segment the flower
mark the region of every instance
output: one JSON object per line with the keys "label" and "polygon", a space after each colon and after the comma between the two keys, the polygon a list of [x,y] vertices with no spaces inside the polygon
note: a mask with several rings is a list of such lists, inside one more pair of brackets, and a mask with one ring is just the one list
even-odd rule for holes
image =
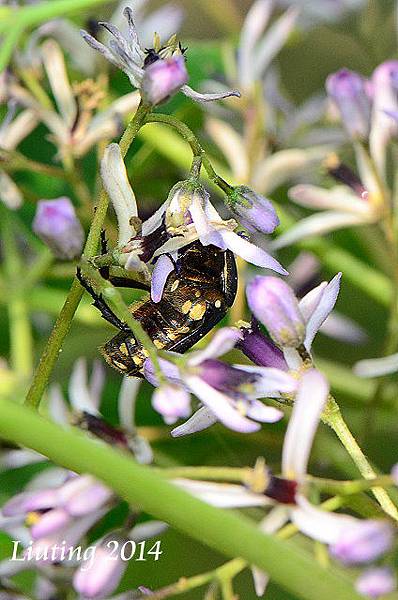
{"label": "flower", "polygon": [[262,322],[267,328],[273,340],[280,346],[284,346],[297,348],[303,343],[305,334],[305,324],[304,319],[300,311],[298,301],[289,285],[282,280],[276,277],[270,277],[256,276],[248,285],[246,290],[249,307],[256,318]]}
{"label": "flower", "polygon": [[369,142],[371,155],[384,179],[385,176],[387,146],[392,137],[396,136],[398,132],[398,124],[396,119],[392,118],[390,114],[395,114],[398,109],[398,60],[390,60],[380,64],[374,71],[371,78],[371,82],[373,97],[373,105],[371,127]]}
{"label": "flower", "polygon": [[398,353],[390,355],[381,358],[362,360],[357,362],[354,366],[353,370],[356,375],[366,378],[383,376],[398,372]]}
{"label": "flower", "polygon": [[273,232],[279,224],[279,220],[275,210],[271,202],[265,197],[246,186],[241,185],[234,188],[231,194],[227,195],[227,204],[230,210],[235,214],[242,225],[250,231],[269,234]]}
{"label": "flower", "polygon": [[[111,144],[104,153],[101,169],[102,178],[116,212],[119,227],[118,248],[118,262],[128,270],[142,271],[148,275],[148,261],[167,253],[172,255],[177,251],[198,239],[205,246],[212,244],[224,250],[228,249],[255,265],[271,269],[283,275],[288,274],[277,260],[265,251],[235,232],[237,225],[234,220],[224,221],[211,203],[209,194],[195,178],[177,183],[171,190],[166,200],[152,216],[137,227],[137,205],[135,197],[128,180],[120,149],[116,144]],[[172,266],[169,261],[166,271],[158,267],[163,283]],[[152,286],[157,285],[156,278],[152,278]],[[275,222],[274,211],[269,221]]]}
{"label": "flower", "polygon": [[235,90],[230,90],[220,94],[201,94],[195,91],[186,84],[188,78],[182,56],[183,52],[174,34],[162,48],[159,37],[155,33],[154,48],[145,53],[140,43],[134,22],[131,9],[127,7],[122,11],[128,23],[128,33],[124,37],[119,29],[110,23],[104,22],[98,23],[109,31],[113,37],[108,47],[97,40],[86,31],[82,30],[81,34],[87,43],[94,49],[102,54],[107,60],[127,74],[133,86],[140,89],[144,100],[153,105],[158,104],[180,90],[187,96],[196,101],[204,102],[222,99],[227,97],[241,95]]}
{"label": "flower", "polygon": [[[8,105],[8,110],[0,126],[0,156],[3,149],[8,152],[14,150],[24,138],[28,136],[32,130],[36,127],[38,120],[33,111],[28,109],[20,112],[17,116],[15,115],[17,107],[16,102],[11,100]],[[8,173],[0,168],[0,198],[9,209],[16,209],[20,207],[23,200],[21,192]],[[7,90],[7,84],[0,80],[0,85],[4,85]]]}
{"label": "flower", "polygon": [[[162,371],[167,378],[168,384],[161,384],[155,394],[154,406],[170,421],[170,415],[174,420],[180,416],[187,416],[189,404],[189,393],[193,393],[201,402],[203,406],[185,423],[172,430],[173,437],[180,436],[203,430],[219,420],[226,426],[234,430],[248,433],[260,429],[259,422],[276,422],[284,415],[280,410],[265,405],[256,398],[279,396],[280,393],[294,391],[296,387],[295,379],[283,371],[276,369],[242,365],[228,365],[217,358],[232,349],[242,336],[236,328],[224,328],[216,332],[212,340],[204,350],[191,353],[182,367],[178,367],[171,362],[161,359],[160,363]],[[155,386],[159,386],[151,361],[147,359],[144,366],[145,377]],[[176,392],[179,388],[178,402],[176,404]]]}
{"label": "flower", "polygon": [[349,136],[354,139],[366,139],[369,134],[370,124],[371,104],[366,87],[366,83],[363,77],[357,73],[346,69],[342,69],[337,72],[329,75],[326,81],[326,88],[330,98],[338,108],[343,124]]}
{"label": "flower", "polygon": [[137,93],[126,94],[116,100],[103,110],[97,110],[104,96],[102,81],[87,80],[71,86],[62,52],[56,41],[49,39],[41,45],[41,54],[48,81],[55,101],[55,107],[44,106],[22,86],[12,81],[8,87],[8,96],[31,111],[33,115],[47,126],[51,133],[51,140],[57,145],[60,157],[64,159],[71,156],[78,158],[86,154],[91,147],[101,140],[115,137],[119,133],[121,117],[134,112],[139,105],[139,97]]}
{"label": "flower", "polygon": [[78,219],[73,205],[69,198],[65,197],[61,197],[53,200],[41,200],[38,202],[35,216],[32,227],[34,232],[47,244],[58,258],[65,260],[71,260],[80,256],[83,247],[84,239],[84,231]]}
{"label": "flower", "polygon": [[392,592],[396,589],[396,579],[391,569],[387,567],[373,567],[364,571],[358,578],[355,583],[356,590],[361,594],[376,599]]}
{"label": "flower", "polygon": [[330,548],[331,555],[339,560],[346,565],[359,564],[372,562],[391,548],[393,541],[393,531],[389,523],[376,520],[369,520],[367,521],[359,521],[348,524],[346,528]]}
{"label": "flower", "polygon": [[284,353],[284,357],[290,368],[296,368],[301,361],[295,349],[303,343],[307,352],[310,352],[313,340],[320,327],[334,308],[340,288],[341,273],[338,273],[329,283],[323,282],[308,293],[298,302],[289,286],[281,280],[268,276],[258,276],[248,284],[246,291],[249,305],[258,319],[263,323]]}

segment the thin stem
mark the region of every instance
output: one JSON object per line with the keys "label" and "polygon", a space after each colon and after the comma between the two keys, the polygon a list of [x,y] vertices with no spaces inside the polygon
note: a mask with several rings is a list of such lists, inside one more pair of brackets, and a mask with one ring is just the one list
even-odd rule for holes
{"label": "thin stem", "polygon": [[9,320],[11,354],[11,366],[16,373],[21,383],[25,383],[31,375],[32,370],[33,343],[28,308],[25,295],[25,289],[23,285],[23,266],[17,246],[13,228],[13,224],[7,212],[2,210],[1,227],[3,243],[5,272],[8,280],[8,301],[7,305]]}
{"label": "thin stem", "polygon": [[35,161],[28,158],[16,151],[11,151],[0,149],[0,162],[3,169],[8,171],[19,170],[27,170],[61,179],[65,179],[66,175],[63,169]]}
{"label": "thin stem", "polygon": [[[83,289],[75,278],[52,331],[35,372],[33,380],[25,401],[27,405],[38,407],[60,352],[63,341],[68,333],[74,316],[83,294]],[[106,191],[102,189],[94,215],[83,253],[83,257],[88,258],[96,254],[101,231],[107,212],[109,200]],[[142,104],[138,108],[135,115],[128,125],[119,143],[123,158],[143,123],[150,109]]]}
{"label": "thin stem", "polygon": [[248,475],[252,472],[252,468],[212,467],[205,466],[195,467],[191,467],[178,467],[159,469],[159,473],[169,478],[187,478],[195,480],[222,481],[244,483],[247,479]]}
{"label": "thin stem", "polygon": [[250,564],[254,564],[267,572],[274,581],[297,596],[310,600],[359,600],[360,596],[354,590],[351,584],[336,567],[326,570],[319,566],[308,554],[270,535],[260,532],[255,524],[243,515],[213,507],[169,483],[157,473],[153,473],[150,467],[139,464],[129,456],[103,443],[91,439],[75,427],[65,428],[43,418],[35,412],[3,397],[0,401],[0,436],[6,440],[35,450],[59,465],[78,473],[90,473],[110,487],[119,496],[128,502],[132,507],[140,509],[169,524],[187,535],[232,558],[240,557]]}
{"label": "thin stem", "polygon": [[382,475],[371,479],[366,479],[339,481],[329,479],[307,476],[308,483],[314,485],[317,489],[326,493],[344,495],[353,495],[364,492],[376,487],[389,487],[396,486],[390,475]]}
{"label": "thin stem", "polygon": [[102,278],[98,271],[86,261],[82,263],[84,271],[88,273],[89,277],[94,283],[95,289],[108,301],[115,313],[122,322],[126,323],[131,330],[136,339],[141,343],[143,347],[148,353],[149,357],[153,364],[158,381],[164,380],[164,376],[160,366],[156,348],[148,334],[143,328],[141,324],[138,320],[134,319],[131,313],[128,309],[119,291],[108,281]]}
{"label": "thin stem", "polygon": [[[335,400],[330,396],[327,407],[322,417],[323,422],[331,427],[338,437],[365,479],[372,479],[378,476],[368,461],[345,422],[342,416],[339,408]],[[398,521],[398,511],[386,491],[382,488],[378,487],[373,487],[372,491],[383,510],[395,520]]]}

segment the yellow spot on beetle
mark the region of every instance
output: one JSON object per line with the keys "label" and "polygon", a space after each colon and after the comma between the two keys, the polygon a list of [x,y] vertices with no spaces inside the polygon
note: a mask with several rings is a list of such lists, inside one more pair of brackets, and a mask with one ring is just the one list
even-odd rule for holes
{"label": "yellow spot on beetle", "polygon": [[194,320],[201,320],[206,311],[206,305],[202,303],[198,303],[190,310],[189,314],[190,318]]}
{"label": "yellow spot on beetle", "polygon": [[164,345],[160,340],[155,339],[153,342],[156,348],[161,349],[165,346]]}
{"label": "yellow spot on beetle", "polygon": [[188,300],[182,305],[181,311],[182,309],[183,314],[187,314],[190,310],[192,305],[192,302]]}
{"label": "yellow spot on beetle", "polygon": [[119,348],[120,352],[126,356],[128,356],[128,351],[127,347],[125,343],[122,343]]}
{"label": "yellow spot on beetle", "polygon": [[122,370],[126,370],[127,369],[126,365],[118,361],[114,360],[113,359],[113,364],[118,368]]}
{"label": "yellow spot on beetle", "polygon": [[220,308],[221,306],[221,302],[220,300],[216,300],[215,302],[215,306],[216,308]]}
{"label": "yellow spot on beetle", "polygon": [[195,292],[195,297],[198,298],[201,296],[201,292],[199,290]]}
{"label": "yellow spot on beetle", "polygon": [[178,288],[179,284],[179,280],[177,279],[172,285],[170,289],[171,289],[171,292],[173,292]]}
{"label": "yellow spot on beetle", "polygon": [[134,356],[133,358],[133,362],[138,366],[142,365],[143,360],[139,357],[138,356]]}

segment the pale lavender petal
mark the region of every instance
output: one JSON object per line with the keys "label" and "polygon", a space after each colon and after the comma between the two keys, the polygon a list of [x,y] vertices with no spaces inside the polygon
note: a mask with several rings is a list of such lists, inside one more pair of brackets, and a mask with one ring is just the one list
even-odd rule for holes
{"label": "pale lavender petal", "polygon": [[118,405],[119,423],[126,431],[135,432],[135,406],[138,393],[142,381],[140,378],[132,377],[123,377],[118,398]]}
{"label": "pale lavender petal", "polygon": [[49,489],[47,490],[43,490],[31,492],[24,492],[13,497],[5,503],[2,509],[2,514],[7,517],[22,515],[33,511],[45,509],[50,509],[58,505],[58,501],[57,490],[53,489]]}
{"label": "pale lavender petal", "polygon": [[141,87],[141,91],[144,101],[150,105],[155,106],[163,102],[176,93],[188,80],[188,74],[186,69],[184,56],[180,55],[163,60],[161,59],[156,61],[147,67],[144,71]]}
{"label": "pale lavender petal", "polygon": [[83,248],[84,238],[84,231],[80,222],[76,214],[75,208],[69,198],[65,197],[61,197],[53,200],[40,200],[37,204],[35,216],[32,225],[34,231],[44,243],[48,245],[55,255],[62,260],[70,260],[79,257]]}
{"label": "pale lavender petal", "polygon": [[218,420],[217,418],[211,410],[205,406],[203,406],[198,410],[184,423],[173,429],[171,432],[172,437],[180,437],[201,431],[215,424]]}
{"label": "pale lavender petal", "polygon": [[145,237],[157,230],[161,226],[163,219],[163,217],[171,201],[166,200],[152,216],[142,223],[142,235]]}
{"label": "pale lavender petal", "polygon": [[303,239],[316,236],[321,235],[344,228],[363,224],[367,221],[362,216],[345,212],[327,211],[320,214],[315,214],[301,220],[284,234],[278,237],[275,241],[270,244],[272,249],[280,249],[293,244]]}
{"label": "pale lavender petal", "polygon": [[220,100],[233,96],[239,98],[241,95],[238,90],[228,90],[224,92],[211,94],[211,93],[206,94],[202,94],[194,90],[188,85],[183,85],[180,90],[188,97],[192,99],[197,102],[208,102]]}
{"label": "pale lavender petal", "polygon": [[[177,384],[181,382],[181,377],[180,372],[177,366],[173,363],[164,359],[159,359],[160,368],[165,376],[170,381]],[[152,361],[149,359],[147,359],[144,364],[144,375],[147,380],[153,385],[157,387],[159,384]]]}
{"label": "pale lavender petal", "polygon": [[191,354],[188,360],[188,364],[191,366],[196,366],[205,360],[219,357],[233,349],[239,340],[243,337],[241,332],[237,328],[231,327],[223,327],[217,331],[211,340],[204,349]]}
{"label": "pale lavender petal", "polygon": [[40,538],[51,535],[67,525],[71,521],[71,517],[68,512],[61,508],[57,508],[45,512],[39,519],[37,523],[33,524],[30,531],[33,540],[37,540]]}
{"label": "pale lavender petal", "polygon": [[241,31],[239,43],[238,58],[238,78],[241,85],[246,88],[253,83],[254,73],[253,74],[254,64],[254,49],[258,41],[268,22],[272,12],[273,4],[272,0],[256,0],[251,6],[246,15]]}
{"label": "pale lavender petal", "polygon": [[320,328],[319,331],[325,335],[343,342],[354,345],[357,344],[364,344],[368,341],[369,337],[365,330],[351,319],[350,318],[335,311],[333,311],[327,318]]}
{"label": "pale lavender petal", "polygon": [[49,388],[49,412],[53,420],[58,423],[62,425],[67,425],[69,422],[69,411],[64,399],[63,393],[59,384],[52,384]]}
{"label": "pale lavender petal", "polygon": [[273,59],[280,51],[293,29],[299,12],[296,8],[292,7],[274,22],[262,39],[258,46],[256,53],[254,71],[254,79],[260,80]]}
{"label": "pale lavender petal", "polygon": [[85,358],[81,358],[76,360],[70,377],[68,389],[69,393],[69,396],[73,409],[78,412],[87,412],[91,414],[98,414],[98,407],[97,402],[98,398],[91,397],[88,384],[87,365]]}
{"label": "pale lavender petal", "polygon": [[109,549],[104,543],[103,545],[97,545],[93,561],[88,560],[83,562],[79,568],[75,573],[73,580],[73,586],[78,593],[85,598],[94,599],[104,598],[112,594],[118,585],[128,564],[128,561],[123,561],[120,555],[112,556],[111,553],[112,545]]}
{"label": "pale lavender petal", "polygon": [[355,583],[355,589],[362,595],[375,599],[395,591],[396,587],[396,578],[392,570],[387,567],[371,567],[363,572],[358,578]]}
{"label": "pale lavender petal", "polygon": [[265,496],[251,492],[240,485],[202,481],[194,481],[186,479],[174,479],[173,483],[187,492],[214,506],[227,508],[257,506],[263,506],[269,504],[269,500]]}
{"label": "pale lavender petal", "polygon": [[65,505],[65,507],[70,514],[76,517],[79,517],[91,513],[91,512],[101,508],[109,502],[113,495],[113,491],[97,482],[96,482],[73,495]]}
{"label": "pale lavender petal", "polygon": [[359,564],[372,562],[391,549],[394,539],[394,530],[392,526],[388,521],[375,520],[355,521],[349,526],[345,527],[336,540],[330,548],[331,555],[347,565]]}
{"label": "pale lavender petal", "polygon": [[282,461],[282,472],[284,477],[291,479],[300,479],[305,476],[310,453],[314,437],[319,424],[320,417],[328,397],[329,387],[327,382],[323,375],[314,369],[305,372],[302,376],[289,422],[283,446]]}
{"label": "pale lavender petal", "polygon": [[220,232],[227,247],[233,252],[248,262],[260,267],[269,269],[286,276],[288,273],[280,264],[280,263],[269,254],[263,250],[242,237],[231,231],[224,230]]}
{"label": "pale lavender petal", "polygon": [[257,400],[251,401],[247,410],[247,416],[252,419],[260,422],[269,423],[274,423],[279,421],[284,417],[284,413],[276,408],[268,406]]}
{"label": "pale lavender petal", "polygon": [[332,311],[336,303],[340,288],[340,281],[343,273],[338,273],[328,284],[323,291],[318,304],[308,320],[306,330],[305,346],[308,351],[310,351],[313,340],[320,327]]}
{"label": "pale lavender petal", "polygon": [[235,364],[234,367],[244,371],[259,375],[260,379],[255,383],[256,391],[266,396],[270,393],[277,391],[281,393],[291,393],[297,390],[298,381],[294,377],[288,373],[279,369],[270,367],[264,367],[248,365]]}
{"label": "pale lavender petal", "polygon": [[218,418],[224,425],[236,431],[247,433],[253,432],[259,430],[260,426],[252,421],[241,415],[238,410],[233,407],[228,396],[216,390],[210,386],[202,379],[198,377],[189,375],[184,379],[191,390]]}
{"label": "pale lavender petal", "polygon": [[323,293],[328,283],[324,281],[315,288],[311,290],[299,301],[299,305],[300,311],[306,322],[308,321],[311,316],[314,312],[320,301]]}
{"label": "pale lavender petal", "polygon": [[103,363],[98,360],[94,360],[91,374],[88,387],[90,397],[93,403],[98,409],[100,405],[101,397],[105,381],[105,369]]}
{"label": "pale lavender petal", "polygon": [[391,470],[391,476],[393,480],[394,484],[398,486],[398,463],[396,464],[395,464]]}
{"label": "pale lavender petal", "polygon": [[174,271],[174,264],[170,257],[163,253],[158,259],[155,264],[151,279],[151,298],[154,303],[158,303],[162,299],[164,288],[166,284],[167,279],[170,273]]}
{"label": "pale lavender petal", "polygon": [[19,449],[17,450],[13,450],[5,451],[1,454],[0,459],[0,464],[2,468],[10,469],[14,469],[22,467],[29,464],[33,464],[47,460],[48,458],[32,450],[25,450]]}
{"label": "pale lavender petal", "polygon": [[180,418],[187,418],[191,413],[191,403],[190,394],[181,386],[173,384],[165,384],[155,389],[152,398],[152,407],[163,416],[164,420],[167,424],[175,423]]}
{"label": "pale lavender petal", "polygon": [[353,370],[356,375],[366,378],[384,376],[398,371],[398,353],[384,357],[374,359],[362,360],[356,363]]}
{"label": "pale lavender petal", "polygon": [[128,534],[129,539],[132,539],[137,542],[156,537],[164,532],[169,528],[168,524],[162,521],[155,520],[151,520],[134,526],[132,530]]}
{"label": "pale lavender petal", "polygon": [[311,504],[302,496],[296,494],[297,507],[290,510],[290,517],[292,521],[302,533],[311,538],[327,544],[332,544],[336,542],[346,529],[358,522],[355,518],[345,515],[328,512]]}

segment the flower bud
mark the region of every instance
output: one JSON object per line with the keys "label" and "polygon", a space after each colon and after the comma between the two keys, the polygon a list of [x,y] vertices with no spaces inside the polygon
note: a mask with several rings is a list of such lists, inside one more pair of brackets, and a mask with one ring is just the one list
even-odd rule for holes
{"label": "flower bud", "polygon": [[52,200],[39,200],[33,224],[33,230],[50,248],[59,259],[69,260],[79,257],[82,251],[84,240],[84,231],[76,215],[75,209],[68,197],[62,197]]}
{"label": "flower bud", "polygon": [[335,543],[331,545],[330,550],[333,557],[336,558],[346,565],[351,565],[372,562],[385,553],[391,548],[393,541],[393,530],[391,525],[387,521],[370,520],[355,523],[351,526],[346,528]]}
{"label": "flower bud", "polygon": [[330,97],[336,105],[340,114],[343,124],[348,134],[352,138],[367,138],[369,133],[371,105],[364,78],[357,73],[346,69],[342,69],[337,72],[330,75],[326,81],[326,89]]}
{"label": "flower bud", "polygon": [[271,202],[265,197],[246,186],[241,185],[234,188],[232,192],[227,197],[227,203],[229,208],[245,228],[252,232],[261,232],[267,234],[272,233],[279,224],[279,219]]}
{"label": "flower bud", "polygon": [[279,346],[297,348],[303,343],[305,335],[305,323],[299,308],[298,302],[291,288],[282,280],[276,277],[268,276],[257,276],[251,281],[247,287],[247,297],[249,306],[256,318],[264,324],[272,338]]}
{"label": "flower bud", "polygon": [[73,586],[78,593],[85,598],[104,598],[111,595],[118,585],[129,562],[122,559],[120,552],[115,556],[114,553],[114,544],[107,544],[111,541],[117,541],[119,545],[118,548],[122,547],[127,540],[123,537],[114,535],[108,536],[99,544],[95,548],[95,553],[84,561],[74,575]]}
{"label": "flower bud", "polygon": [[169,193],[169,203],[166,212],[166,219],[165,221],[167,230],[172,233],[180,227],[185,227],[193,222],[190,210],[193,206],[197,205],[204,209],[206,202],[208,202],[209,196],[203,186],[195,181],[187,181],[178,182]]}
{"label": "flower bud", "polygon": [[152,404],[154,409],[162,415],[166,423],[169,424],[175,423],[177,419],[187,417],[191,414],[190,401],[190,395],[185,389],[180,386],[173,384],[167,384],[161,386],[154,391],[152,398]]}
{"label": "flower bud", "polygon": [[355,584],[355,588],[360,594],[376,599],[380,597],[393,592],[396,587],[396,580],[392,571],[387,567],[374,567],[366,570],[360,575]]}
{"label": "flower bud", "polygon": [[271,367],[286,371],[288,368],[287,364],[281,351],[258,327],[245,327],[246,326],[240,328],[244,338],[238,342],[237,346],[251,361],[257,365],[265,367]]}
{"label": "flower bud", "polygon": [[188,75],[185,64],[185,60],[182,54],[165,59],[161,59],[151,64],[145,69],[141,87],[141,91],[144,102],[153,106],[161,103],[177,92],[188,80]]}

